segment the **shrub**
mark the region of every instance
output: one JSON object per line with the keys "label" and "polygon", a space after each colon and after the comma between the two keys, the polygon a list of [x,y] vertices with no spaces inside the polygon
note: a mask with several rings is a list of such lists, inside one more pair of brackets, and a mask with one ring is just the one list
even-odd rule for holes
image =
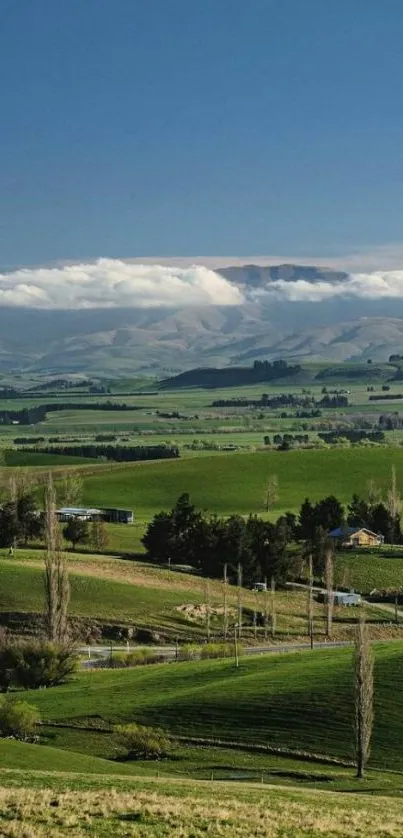
{"label": "shrub", "polygon": [[73,649],[48,642],[31,641],[22,643],[5,643],[0,648],[0,688],[4,693],[12,686],[21,687],[27,689],[37,689],[41,687],[50,687],[62,683],[76,671],[78,664],[78,658]]}
{"label": "shrub", "polygon": [[125,661],[125,666],[130,667],[141,665],[147,665],[164,662],[164,656],[155,653],[150,650],[146,649],[137,649],[130,652],[126,654]]}
{"label": "shrub", "polygon": [[224,658],[233,656],[234,652],[233,644],[225,643],[207,643],[202,646],[200,652],[201,659]]}
{"label": "shrub", "polygon": [[24,739],[31,737],[34,733],[37,725],[40,721],[40,715],[36,707],[21,699],[7,695],[0,706],[0,734],[2,737],[13,736],[17,738]]}
{"label": "shrub", "polygon": [[133,723],[125,725],[119,725],[115,727],[115,732],[121,745],[127,750],[128,759],[158,759],[167,755],[169,748],[169,741],[163,730]]}

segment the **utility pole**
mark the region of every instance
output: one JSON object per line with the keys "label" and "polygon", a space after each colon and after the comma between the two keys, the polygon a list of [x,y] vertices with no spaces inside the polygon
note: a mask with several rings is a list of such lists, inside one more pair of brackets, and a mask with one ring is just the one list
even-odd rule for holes
{"label": "utility pole", "polygon": [[275,597],[275,592],[276,588],[274,575],[271,579],[271,630],[272,638],[274,638],[276,633],[276,620]]}

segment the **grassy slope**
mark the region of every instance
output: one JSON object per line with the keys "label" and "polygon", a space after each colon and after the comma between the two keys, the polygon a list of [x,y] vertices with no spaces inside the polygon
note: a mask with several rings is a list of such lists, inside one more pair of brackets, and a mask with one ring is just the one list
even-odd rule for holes
{"label": "grassy slope", "polygon": [[[90,716],[100,716],[111,722],[134,720],[159,725],[176,734],[263,743],[320,754],[326,753],[345,759],[352,758],[352,649],[340,648],[242,659],[240,669],[236,670],[232,661],[211,661],[188,664],[159,665],[149,668],[83,673],[75,682],[53,690],[28,693],[27,698],[38,706],[45,720],[83,720]],[[403,769],[403,762],[400,745],[403,735],[400,707],[403,696],[403,647],[401,642],[377,645],[376,653],[375,725],[372,752],[373,766]],[[83,732],[82,747],[85,751],[85,736]]]}
{"label": "grassy slope", "polygon": [[358,553],[336,554],[335,565],[335,576],[337,583],[346,587],[352,587],[364,593],[370,593],[373,589],[382,590],[401,590],[403,578],[403,556],[390,557],[378,552],[368,553],[362,551]]}
{"label": "grassy slope", "polygon": [[[180,633],[185,624],[187,634],[192,633],[192,626],[187,626],[179,613],[175,611],[176,607],[188,601],[188,597],[182,592],[155,586],[140,586],[89,575],[70,574],[71,598],[70,614],[97,619],[127,622],[164,629],[175,629]],[[4,560],[0,562],[1,575],[0,598],[0,610],[5,611],[40,612],[43,608],[44,595],[43,590],[43,574],[42,569],[25,564]],[[192,601],[201,601],[203,596],[196,591],[192,595]]]}
{"label": "grassy slope", "polygon": [[306,495],[314,500],[332,492],[344,502],[350,501],[353,491],[365,493],[368,481],[373,478],[383,490],[389,485],[392,464],[396,465],[398,482],[403,490],[403,449],[393,448],[363,449],[365,448],[303,451],[275,452],[207,457],[139,464],[111,469],[106,479],[102,472],[86,476],[84,483],[84,502],[89,505],[112,505],[133,508],[137,520],[149,519],[157,510],[170,508],[181,493],[189,492],[194,503],[200,508],[228,515],[237,512],[244,514],[264,512],[265,489],[269,474],[277,474],[279,483],[279,500],[274,511],[297,510]]}
{"label": "grassy slope", "polygon": [[[140,562],[131,562],[108,557],[68,553],[67,557],[70,574],[71,590],[70,615],[81,616],[146,626],[169,632],[172,640],[176,634],[180,638],[205,637],[205,622],[202,614],[197,622],[191,622],[177,610],[177,606],[203,604],[205,596],[205,581],[197,576],[168,570]],[[0,551],[0,611],[39,612],[43,607],[43,550],[18,550],[13,558],[8,557],[7,551]],[[305,594],[300,591],[277,592],[277,625],[279,637],[290,632],[298,636],[306,634]],[[264,608],[264,599],[244,589],[243,596],[245,615],[255,607]],[[211,605],[222,608],[223,588],[221,582],[212,580],[210,584]],[[230,586],[227,592],[230,618],[233,620],[237,589]],[[317,604],[315,626],[316,632],[323,633],[323,608]],[[221,630],[222,617],[213,613],[211,621],[212,632]],[[343,610],[338,617],[345,619],[357,616]],[[345,631],[343,626],[337,627],[335,631]]]}
{"label": "grassy slope", "polygon": [[403,830],[403,812],[399,799],[388,798],[386,806],[383,798],[356,794],[332,795],[327,792],[260,786],[252,783],[242,787],[229,783],[208,783],[143,779],[96,778],[70,775],[55,777],[31,773],[22,778],[17,774],[5,773],[0,790],[0,816],[2,820],[2,834],[11,838],[22,836],[74,835],[78,838],[90,834],[103,838],[121,838],[128,835],[151,838],[171,838],[176,835],[185,838],[201,838],[208,835],[224,838],[248,838],[252,835],[262,838],[333,838],[369,838],[373,836],[400,836]]}

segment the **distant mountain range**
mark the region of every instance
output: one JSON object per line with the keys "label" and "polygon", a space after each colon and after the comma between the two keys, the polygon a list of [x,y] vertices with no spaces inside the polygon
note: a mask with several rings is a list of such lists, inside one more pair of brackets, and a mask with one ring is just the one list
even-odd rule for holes
{"label": "distant mountain range", "polygon": [[287,265],[264,267],[249,265],[220,269],[219,273],[244,292],[246,301],[242,305],[139,309],[117,308],[52,311],[17,307],[0,307],[0,372],[42,372],[57,374],[77,372],[95,375],[170,374],[199,366],[217,366],[248,364],[255,359],[302,361],[386,360],[392,352],[403,352],[403,302],[400,298],[371,300],[339,295],[327,300],[295,302],[265,292],[271,284],[280,280],[285,283],[301,280],[311,283],[343,283],[347,277],[345,273],[314,267]]}

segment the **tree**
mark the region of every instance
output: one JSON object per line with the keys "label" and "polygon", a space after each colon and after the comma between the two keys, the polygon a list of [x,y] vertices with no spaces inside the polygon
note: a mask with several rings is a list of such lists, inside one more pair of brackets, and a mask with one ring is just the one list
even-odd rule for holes
{"label": "tree", "polygon": [[23,494],[5,502],[0,510],[0,546],[9,547],[19,541],[25,543],[31,539],[39,538],[43,532],[43,521],[37,512],[35,499],[29,494]]}
{"label": "tree", "polygon": [[266,512],[270,511],[279,498],[278,485],[278,480],[277,475],[273,474],[268,479],[266,490],[266,502],[265,504]]}
{"label": "tree", "polygon": [[277,621],[276,616],[276,605],[275,596],[276,588],[275,579],[272,575],[271,582],[271,634],[274,639],[276,632],[276,625]]}
{"label": "tree", "polygon": [[308,560],[308,585],[307,608],[308,635],[310,638],[312,648],[313,646],[313,619],[314,615],[313,600],[313,568],[312,555],[309,555]]}
{"label": "tree", "polygon": [[369,757],[373,723],[373,695],[374,691],[373,672],[373,658],[372,649],[368,633],[368,628],[363,617],[359,622],[356,631],[354,657],[355,687],[355,742],[357,773],[357,778],[362,779],[364,776],[366,764]]}
{"label": "tree", "polygon": [[45,528],[46,546],[45,569],[45,618],[49,640],[62,644],[66,642],[68,635],[68,608],[70,597],[70,589],[67,571],[61,547],[60,529],[56,515],[56,497],[52,477],[49,473],[48,483],[45,494]]}
{"label": "tree", "polygon": [[368,527],[371,515],[370,504],[361,498],[357,494],[353,494],[352,499],[348,507],[347,513],[347,524],[351,527]]}
{"label": "tree", "polygon": [[168,558],[172,558],[172,553],[175,549],[174,544],[174,530],[172,517],[171,513],[161,512],[156,514],[152,520],[148,525],[145,534],[141,540],[149,556],[158,561],[166,563]]}
{"label": "tree", "polygon": [[88,523],[85,521],[74,519],[70,519],[63,529],[63,535],[66,540],[71,542],[73,551],[78,543],[84,544],[88,543],[90,537]]}
{"label": "tree", "polygon": [[7,696],[3,700],[0,706],[0,734],[4,737],[12,736],[21,739],[26,739],[32,736],[35,732],[37,724],[40,722],[40,715],[38,709],[22,699],[11,696]]}
{"label": "tree", "polygon": [[333,559],[333,555],[331,549],[327,548],[325,555],[325,573],[326,595],[326,636],[330,639],[332,635],[332,626],[334,602],[334,592],[333,588],[334,584]]}
{"label": "tree", "polygon": [[15,684],[25,689],[38,689],[44,687],[53,687],[65,682],[77,671],[79,661],[76,652],[69,646],[46,642],[39,642],[34,640],[17,645],[17,651],[19,659],[15,669]]}
{"label": "tree", "polygon": [[0,547],[10,547],[16,543],[20,530],[19,524],[17,516],[16,504],[14,501],[10,501],[5,503],[0,510]]}
{"label": "tree", "polygon": [[82,502],[83,486],[83,481],[81,475],[75,471],[66,473],[58,485],[58,495],[60,504],[66,506],[77,506]]}
{"label": "tree", "polygon": [[108,545],[109,541],[109,537],[105,522],[106,521],[100,520],[95,520],[92,522],[90,540],[92,549],[96,552],[100,553],[104,551]]}
{"label": "tree", "polygon": [[386,507],[391,517],[395,520],[400,518],[401,511],[402,507],[402,503],[397,487],[395,466],[393,464],[392,468],[391,479],[391,484],[389,489],[387,495]]}

